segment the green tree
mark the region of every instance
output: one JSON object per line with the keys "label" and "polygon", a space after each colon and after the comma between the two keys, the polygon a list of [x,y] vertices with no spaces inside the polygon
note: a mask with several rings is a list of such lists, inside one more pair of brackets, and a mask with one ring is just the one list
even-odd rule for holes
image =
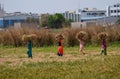
{"label": "green tree", "polygon": [[62,28],[64,26],[62,25],[65,21],[65,19],[62,14],[57,13],[53,15],[51,15],[49,16],[48,21],[48,26],[51,28]]}

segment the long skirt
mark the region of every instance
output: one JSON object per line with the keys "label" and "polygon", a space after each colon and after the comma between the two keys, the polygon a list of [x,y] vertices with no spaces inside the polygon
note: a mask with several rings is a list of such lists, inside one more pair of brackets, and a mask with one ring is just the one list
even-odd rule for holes
{"label": "long skirt", "polygon": [[58,48],[58,55],[61,56],[63,55],[63,48],[64,47],[60,46]]}

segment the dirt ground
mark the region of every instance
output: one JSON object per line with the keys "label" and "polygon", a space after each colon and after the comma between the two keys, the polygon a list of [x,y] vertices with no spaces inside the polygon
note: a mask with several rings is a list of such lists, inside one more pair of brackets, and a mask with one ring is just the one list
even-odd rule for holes
{"label": "dirt ground", "polygon": [[[79,54],[81,53],[73,54],[65,54],[61,57],[58,56],[54,53],[37,53],[33,54],[33,58],[29,58],[28,59],[27,54],[24,54],[20,56],[16,55],[4,55],[2,56],[1,54],[0,61],[0,65],[6,64],[9,65],[13,66],[16,65],[21,65],[25,63],[29,63],[33,62],[31,63],[44,62],[63,62],[72,61],[70,62],[79,61],[86,61],[90,59],[94,59],[92,60],[97,59],[102,59],[104,55],[101,56],[99,52],[91,52],[89,53],[84,54],[86,55]],[[110,52],[109,51],[108,56],[115,55],[120,55],[120,52]]]}

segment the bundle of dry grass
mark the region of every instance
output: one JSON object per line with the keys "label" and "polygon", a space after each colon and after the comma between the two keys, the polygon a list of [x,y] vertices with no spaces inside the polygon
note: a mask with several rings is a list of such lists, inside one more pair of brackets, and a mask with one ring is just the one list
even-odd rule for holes
{"label": "bundle of dry grass", "polygon": [[37,37],[37,35],[35,34],[31,34],[27,36],[31,39],[29,40],[35,40]]}
{"label": "bundle of dry grass", "polygon": [[37,36],[36,34],[32,34],[28,35],[23,35],[22,37],[22,41],[26,41],[24,42],[31,40],[33,41],[34,40],[38,37]]}
{"label": "bundle of dry grass", "polygon": [[22,37],[22,41],[27,41],[28,39],[27,40],[27,35],[23,35]]}
{"label": "bundle of dry grass", "polygon": [[76,39],[81,40],[86,40],[87,38],[87,33],[85,31],[81,31],[76,34]]}
{"label": "bundle of dry grass", "polygon": [[98,39],[101,40],[108,38],[107,37],[107,33],[105,32],[100,32],[102,33],[98,33]]}
{"label": "bundle of dry grass", "polygon": [[63,40],[64,38],[65,37],[61,34],[58,34],[55,36],[56,40],[61,40],[59,39]]}

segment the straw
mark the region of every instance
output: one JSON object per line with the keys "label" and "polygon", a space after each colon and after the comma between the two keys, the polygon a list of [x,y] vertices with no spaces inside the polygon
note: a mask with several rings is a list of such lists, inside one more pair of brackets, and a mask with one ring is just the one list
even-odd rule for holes
{"label": "straw", "polygon": [[62,34],[58,34],[55,36],[56,40],[61,40],[59,39],[63,40],[64,38]]}
{"label": "straw", "polygon": [[76,34],[76,38],[79,40],[86,40],[87,38],[87,33],[85,31],[81,31]]}
{"label": "straw", "polygon": [[98,39],[101,40],[108,38],[107,37],[107,36],[106,32],[102,32],[98,34]]}
{"label": "straw", "polygon": [[34,40],[38,37],[37,36],[36,34],[31,34],[29,35],[23,35],[22,37],[22,41],[25,41]]}

